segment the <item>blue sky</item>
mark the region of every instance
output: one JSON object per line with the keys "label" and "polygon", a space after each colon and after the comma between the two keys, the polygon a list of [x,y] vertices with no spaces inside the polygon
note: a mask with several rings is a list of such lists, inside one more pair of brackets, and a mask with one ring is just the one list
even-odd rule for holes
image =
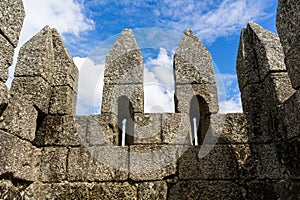
{"label": "blue sky", "polygon": [[[192,29],[194,33],[204,44],[210,52],[219,71],[218,76],[223,80],[222,84],[225,91],[219,91],[220,112],[236,112],[241,111],[240,96],[237,85],[235,65],[240,32],[241,28],[246,26],[249,21],[254,21],[272,32],[276,32],[275,21],[277,5],[277,0],[205,0],[201,1],[197,0],[119,0],[64,0],[23,0],[25,9],[27,13],[20,39],[20,46],[46,25],[57,28],[63,36],[66,45],[80,70],[81,75],[79,89],[78,114],[84,114],[99,112],[99,106],[94,107],[101,102],[101,89],[104,66],[103,59],[98,62],[95,56],[99,51],[110,47],[124,28],[131,28],[137,36],[138,43],[142,46],[143,39],[138,39],[140,37],[146,36],[148,32],[158,32],[163,30],[172,35],[172,42],[176,43],[175,38],[180,38],[186,28]],[[155,112],[150,108],[161,105],[167,113],[172,111],[172,77],[168,76],[162,76],[162,74],[172,74],[172,56],[174,49],[157,45],[150,50],[142,47],[145,65],[145,81],[151,81],[158,84],[145,89],[145,112]],[[159,95],[159,101],[152,102],[151,93]],[[86,89],[93,87],[98,92],[90,91]],[[14,71],[11,67],[11,76]]]}

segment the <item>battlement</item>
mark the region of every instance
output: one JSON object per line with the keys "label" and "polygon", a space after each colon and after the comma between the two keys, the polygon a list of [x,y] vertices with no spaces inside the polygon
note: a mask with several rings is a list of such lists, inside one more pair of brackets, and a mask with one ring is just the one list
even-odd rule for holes
{"label": "battlement", "polygon": [[[289,19],[300,20],[289,8],[293,6],[295,13],[299,13],[299,5],[294,1],[287,2],[279,1],[277,21],[279,36],[266,30],[251,21],[241,32],[237,61],[237,72],[244,113],[218,114],[218,106],[217,91],[211,55],[190,29],[186,30],[175,53],[173,66],[175,81],[175,113],[144,113],[143,70],[143,57],[131,29],[124,29],[106,57],[105,66],[102,108],[101,114],[88,116],[75,116],[78,82],[78,71],[59,34],[56,30],[47,26],[22,46],[19,54],[11,90],[7,89],[5,82],[8,78],[7,69],[11,64],[14,52],[25,14],[21,1],[2,1],[0,16],[0,73],[0,160],[0,198],[7,199],[21,198],[28,199],[202,199],[299,199],[300,175],[299,139],[300,127],[300,100],[298,83],[299,71],[299,28],[297,23],[291,23]],[[122,135],[125,130],[125,145],[122,147]],[[194,141],[197,135],[199,145]],[[124,130],[123,123],[126,118],[126,125]],[[8,15],[13,8],[13,15]]]}

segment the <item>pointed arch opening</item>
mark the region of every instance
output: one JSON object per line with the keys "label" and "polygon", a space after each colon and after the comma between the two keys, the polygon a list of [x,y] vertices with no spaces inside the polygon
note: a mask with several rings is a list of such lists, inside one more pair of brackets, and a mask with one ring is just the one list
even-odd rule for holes
{"label": "pointed arch opening", "polygon": [[123,129],[122,131],[123,126],[123,122],[125,118],[126,120],[125,133],[125,145],[132,145],[134,141],[134,120],[133,122],[134,116],[134,112],[132,104],[130,100],[127,96],[120,96],[118,99],[118,117],[117,115],[118,121],[118,139],[119,137],[118,142],[121,147],[122,141],[122,135]]}

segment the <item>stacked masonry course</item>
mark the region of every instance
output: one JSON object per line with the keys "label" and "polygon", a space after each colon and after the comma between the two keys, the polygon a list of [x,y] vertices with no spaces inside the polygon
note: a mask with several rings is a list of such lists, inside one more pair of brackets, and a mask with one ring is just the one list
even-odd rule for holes
{"label": "stacked masonry course", "polygon": [[[300,70],[299,18],[300,8],[296,0],[287,1],[279,0],[277,19],[278,36],[253,23],[242,29],[237,59],[237,70],[242,99],[244,113],[218,114],[218,100],[211,55],[190,30],[186,30],[174,56],[175,94],[175,113],[144,113],[143,96],[143,60],[141,52],[131,30],[125,29],[106,57],[103,94],[102,114],[90,116],[75,116],[78,71],[61,38],[57,31],[47,26],[21,47],[11,89],[7,89],[5,83],[8,77],[7,69],[12,63],[14,49],[18,43],[18,38],[25,14],[21,1],[2,0],[0,4],[0,89],[0,199],[300,199],[300,90],[299,86]],[[191,113],[201,113],[196,118],[201,121],[198,136],[205,145],[192,146]],[[126,146],[120,147],[120,127],[124,118],[128,119]]]}

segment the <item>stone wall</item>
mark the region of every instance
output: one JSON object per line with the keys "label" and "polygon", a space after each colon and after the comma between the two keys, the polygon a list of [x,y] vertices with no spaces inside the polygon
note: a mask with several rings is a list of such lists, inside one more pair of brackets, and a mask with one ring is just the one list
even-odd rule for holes
{"label": "stone wall", "polygon": [[[22,2],[16,1],[12,2],[2,1],[0,25],[1,47],[0,68],[1,72],[0,83],[1,88],[0,117],[0,199],[300,199],[300,178],[299,136],[300,130],[300,97],[297,79],[299,48],[297,41],[299,18],[294,12],[300,11],[294,0],[286,3],[279,1],[277,25],[279,30],[279,37],[252,22],[241,32],[237,61],[237,70],[242,99],[244,113],[218,114],[218,106],[217,93],[211,56],[204,46],[193,34],[191,30],[186,30],[174,57],[175,89],[175,113],[144,113],[143,84],[143,60],[141,52],[131,30],[125,28],[106,58],[102,110],[102,114],[89,116],[75,116],[78,71],[58,32],[47,26],[21,47],[11,89],[8,91],[4,83],[7,79],[7,67],[11,65],[13,54],[13,49],[17,46],[18,38],[24,16]],[[196,118],[200,146],[194,145],[192,118]],[[126,140],[125,146],[120,146],[123,119],[127,119]]]}

